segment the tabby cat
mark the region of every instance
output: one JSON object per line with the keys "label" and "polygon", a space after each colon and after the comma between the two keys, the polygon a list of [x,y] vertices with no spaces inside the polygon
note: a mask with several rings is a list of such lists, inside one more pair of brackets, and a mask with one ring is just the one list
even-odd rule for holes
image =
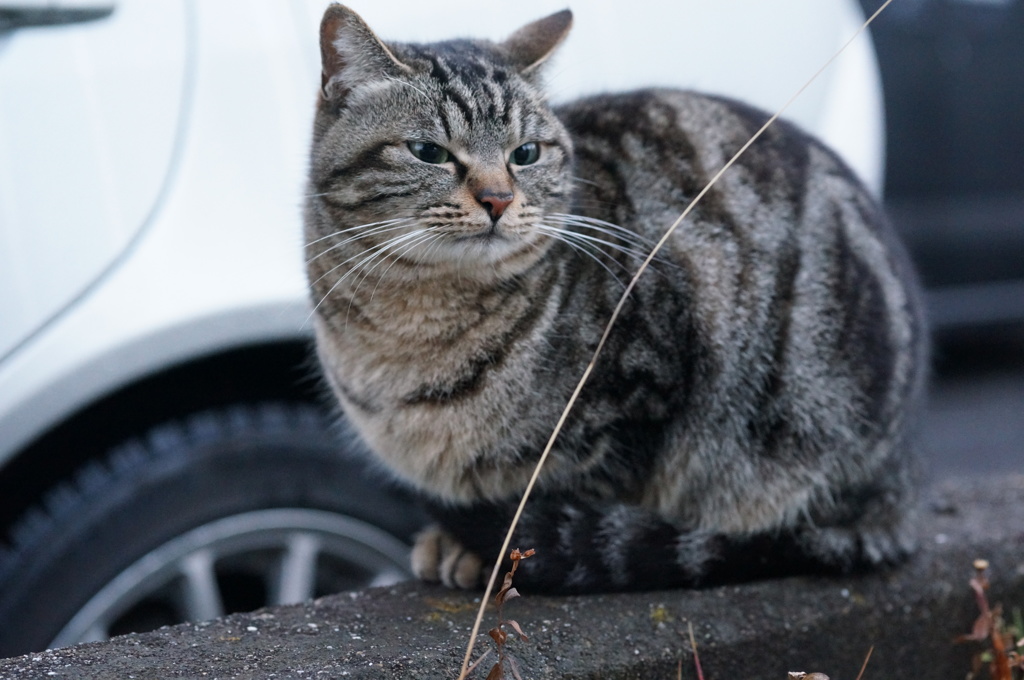
{"label": "tabby cat", "polygon": [[[332,4],[321,24],[322,86],[316,113],[305,220],[318,352],[327,380],[359,434],[389,470],[424,495],[438,523],[418,536],[412,567],[421,578],[476,588],[495,557],[521,493],[627,282],[645,254],[710,178],[768,117],[736,101],[691,92],[653,89],[592,97],[551,109],[541,88],[540,68],[566,35],[573,17],[566,10],[529,24],[501,43],[463,39],[429,44],[383,43],[351,9]],[[926,338],[912,270],[876,203],[836,155],[790,124],[779,123],[749,149],[677,230],[633,292],[540,477],[511,545],[538,551],[517,573],[517,586],[563,593],[693,586],[809,571],[846,571],[901,561],[913,547],[908,526],[913,490],[910,432],[922,393]]]}

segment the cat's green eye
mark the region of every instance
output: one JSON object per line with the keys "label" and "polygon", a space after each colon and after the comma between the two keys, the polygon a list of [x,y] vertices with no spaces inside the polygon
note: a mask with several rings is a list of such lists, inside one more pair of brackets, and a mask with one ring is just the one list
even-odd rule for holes
{"label": "cat's green eye", "polygon": [[522,166],[536,163],[540,156],[540,145],[534,142],[530,142],[520,146],[513,151],[510,158],[511,163]]}
{"label": "cat's green eye", "polygon": [[450,155],[448,151],[442,147],[429,142],[413,141],[409,141],[408,147],[412,154],[418,159],[424,162],[432,164],[442,164],[450,161]]}

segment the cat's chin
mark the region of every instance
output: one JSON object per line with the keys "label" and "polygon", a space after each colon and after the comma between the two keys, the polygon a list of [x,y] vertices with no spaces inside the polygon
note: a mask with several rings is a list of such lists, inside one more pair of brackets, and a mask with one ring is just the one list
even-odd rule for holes
{"label": "cat's chin", "polygon": [[531,267],[548,249],[551,241],[537,234],[514,234],[490,232],[482,232],[478,234],[456,237],[414,254],[417,260],[432,267],[446,270],[464,276],[487,279],[515,275]]}

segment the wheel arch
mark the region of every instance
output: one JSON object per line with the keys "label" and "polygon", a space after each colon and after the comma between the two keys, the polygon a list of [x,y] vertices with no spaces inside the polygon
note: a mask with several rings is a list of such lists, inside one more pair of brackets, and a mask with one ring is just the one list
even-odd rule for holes
{"label": "wheel arch", "polygon": [[264,343],[241,345],[178,363],[119,387],[85,405],[22,448],[0,468],[0,497],[6,500],[0,507],[0,527],[7,542],[11,542],[10,532],[21,515],[41,499],[48,489],[69,478],[85,464],[106,454],[110,448],[163,422],[198,412],[240,402],[277,401],[315,403],[330,408],[318,375],[311,339],[289,339]]}

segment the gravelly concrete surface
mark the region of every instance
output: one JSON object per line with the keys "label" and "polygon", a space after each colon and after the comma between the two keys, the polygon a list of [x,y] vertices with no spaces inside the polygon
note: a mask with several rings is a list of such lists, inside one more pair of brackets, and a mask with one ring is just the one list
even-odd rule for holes
{"label": "gravelly concrete surface", "polygon": [[[674,679],[681,660],[683,678],[696,678],[687,637],[687,624],[692,622],[706,679],[782,680],[790,670],[825,672],[834,680],[855,678],[868,648],[875,645],[866,678],[943,679],[965,677],[974,648],[950,643],[955,636],[969,630],[977,612],[967,584],[975,557],[991,560],[992,600],[1024,607],[1024,474],[949,483],[931,494],[921,525],[922,550],[909,565],[890,573],[839,579],[800,578],[699,591],[678,591],[561,598],[523,597],[509,602],[505,615],[518,620],[531,639],[509,643],[525,678]],[[270,609],[198,625],[183,625],[99,643],[0,660],[0,679],[46,678],[456,678],[476,608],[473,596],[418,584],[405,585],[332,596],[306,605]],[[491,639],[481,634],[478,650],[492,649]],[[492,611],[484,628],[495,624]]]}

